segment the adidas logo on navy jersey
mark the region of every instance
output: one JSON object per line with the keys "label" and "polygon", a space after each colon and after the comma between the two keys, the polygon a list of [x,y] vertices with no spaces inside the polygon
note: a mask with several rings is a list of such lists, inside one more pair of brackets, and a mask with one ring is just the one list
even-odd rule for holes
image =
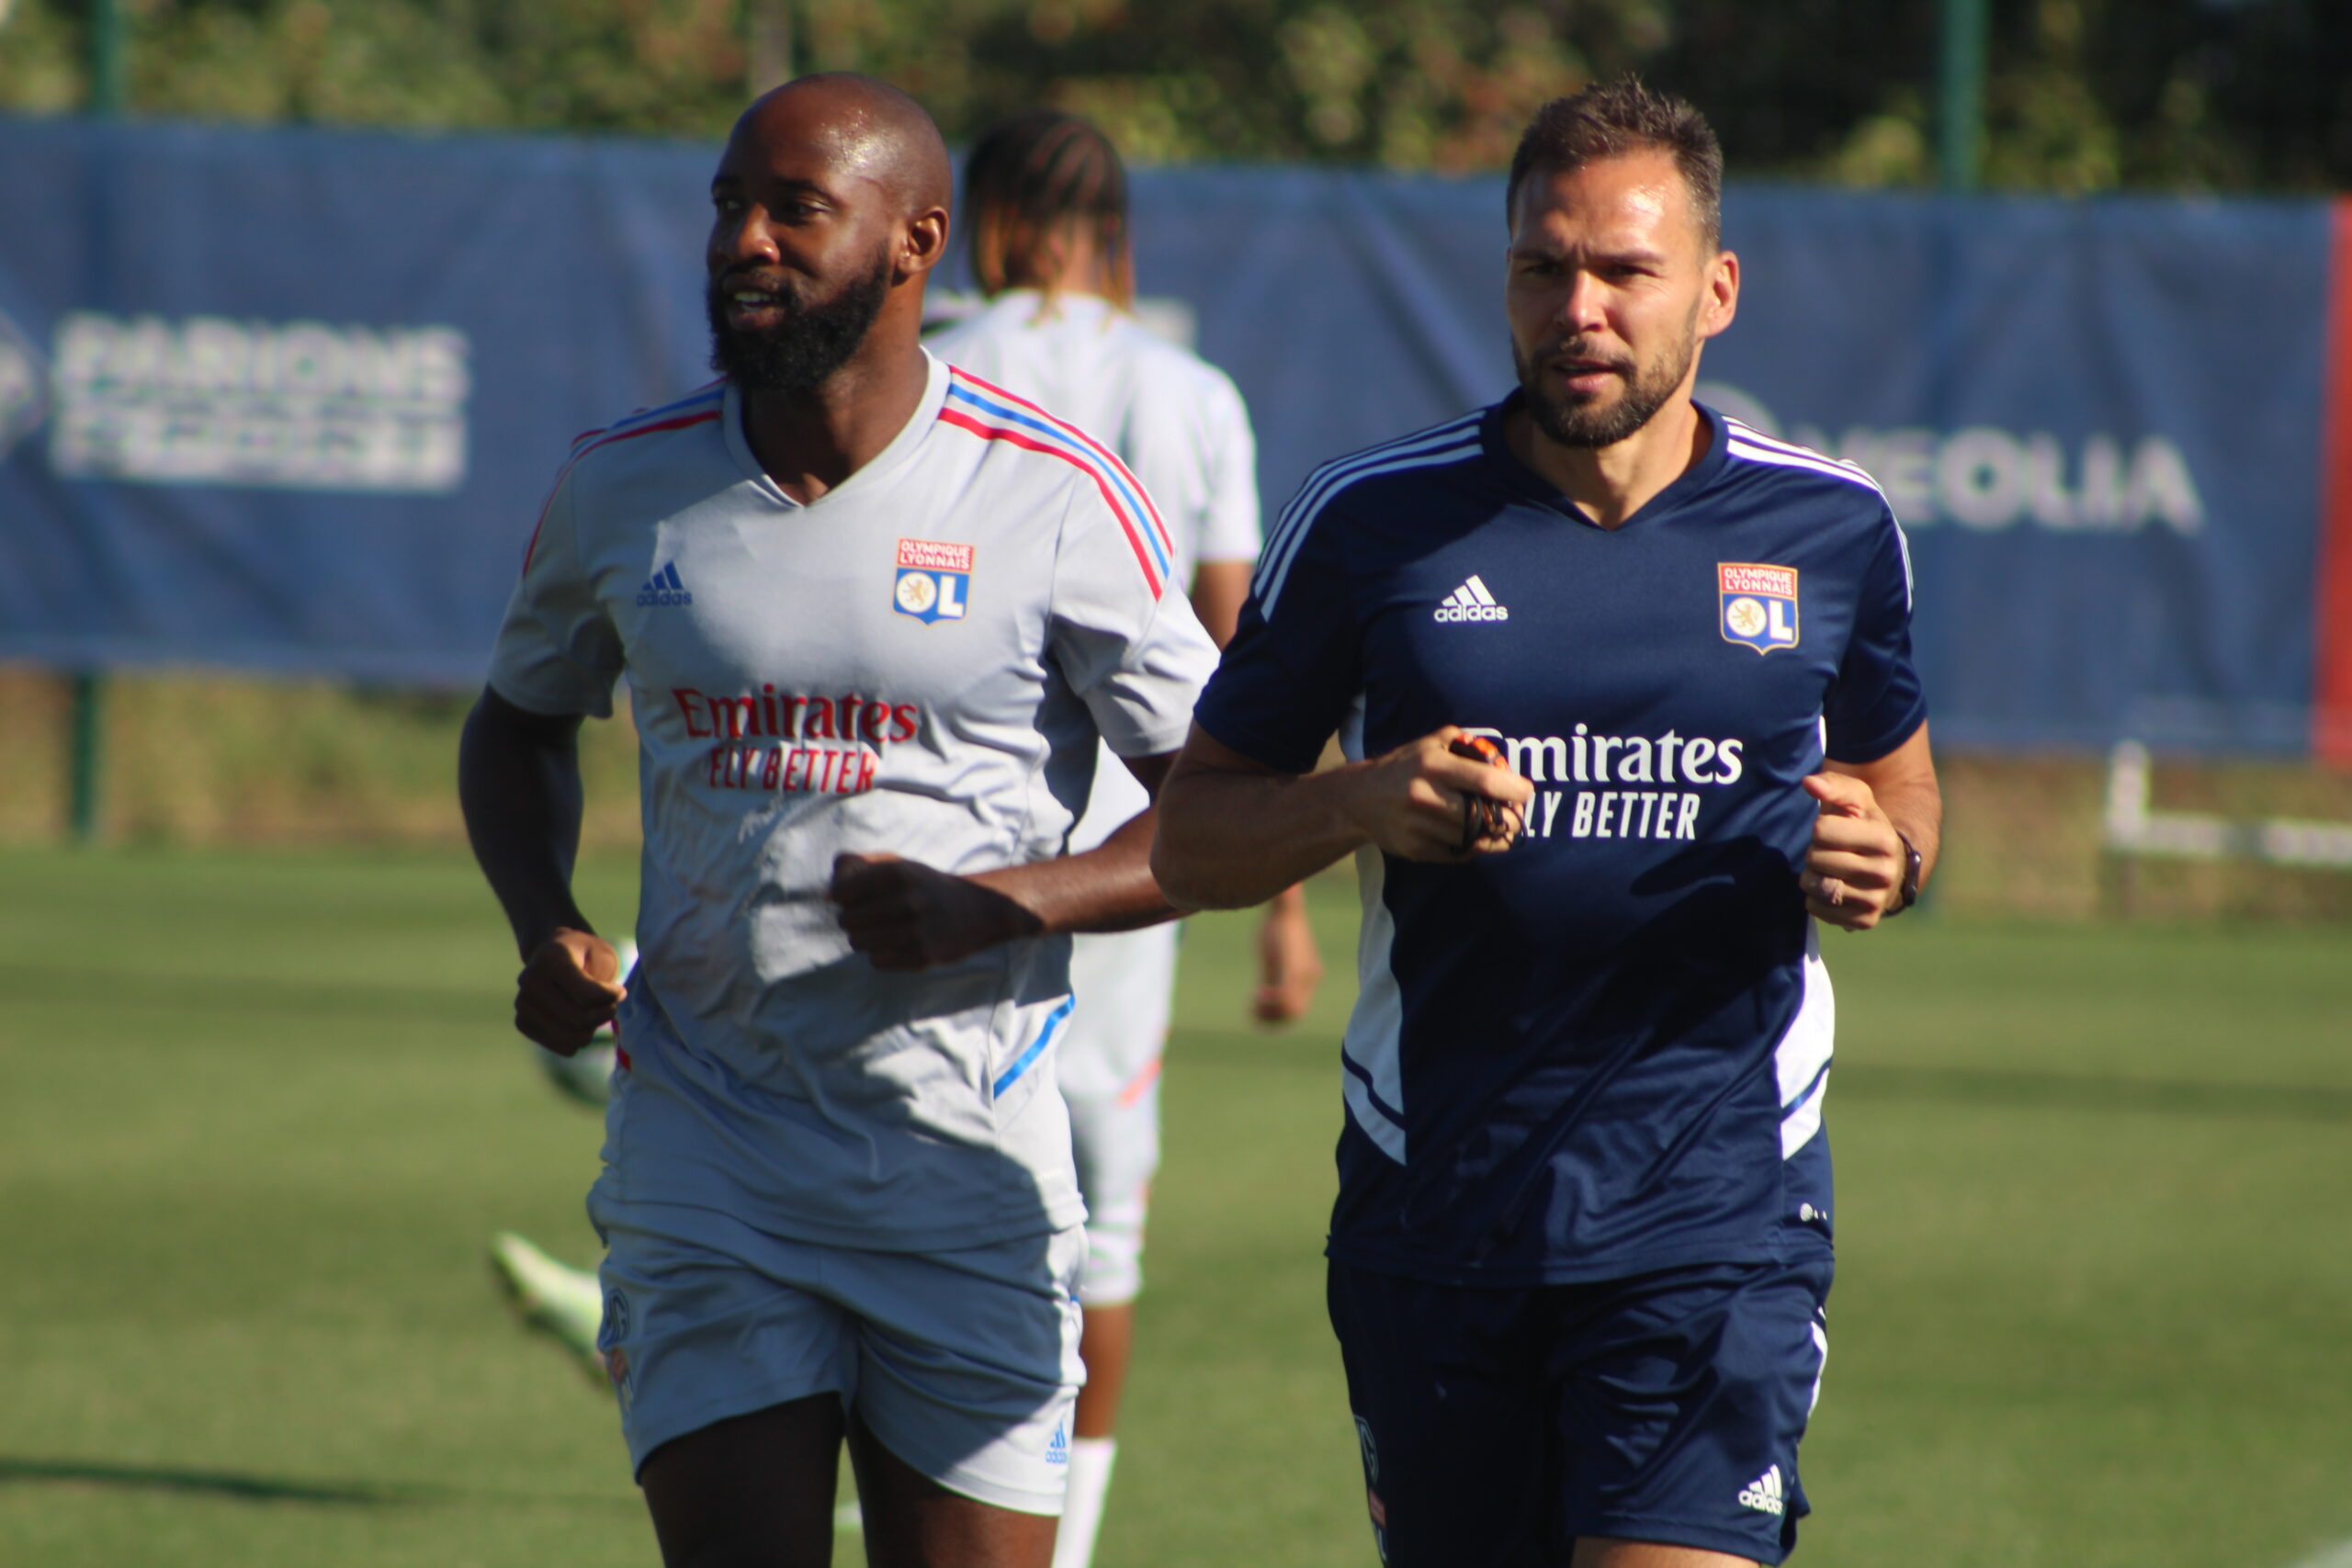
{"label": "adidas logo on navy jersey", "polygon": [[666,607],[686,605],[693,604],[692,593],[685,590],[673,561],[666,564],[642,585],[637,595],[636,603],[642,607]]}
{"label": "adidas logo on navy jersey", "polygon": [[1784,1516],[1786,1504],[1781,1475],[1777,1464],[1773,1466],[1737,1494],[1737,1501],[1744,1506],[1777,1517]]}
{"label": "adidas logo on navy jersey", "polygon": [[1495,600],[1478,575],[1473,574],[1456,590],[1439,604],[1433,617],[1439,622],[1503,621],[1509,618],[1509,610]]}

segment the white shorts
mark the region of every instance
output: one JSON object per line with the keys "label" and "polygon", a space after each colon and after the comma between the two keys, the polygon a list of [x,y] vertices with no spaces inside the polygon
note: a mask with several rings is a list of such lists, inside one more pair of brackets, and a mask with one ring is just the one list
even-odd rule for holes
{"label": "white shorts", "polygon": [[609,1244],[600,1273],[606,1298],[598,1342],[611,1371],[634,1470],[664,1443],[727,1418],[830,1392],[893,1454],[949,1490],[1012,1511],[1057,1517],[1063,1506],[1070,1411],[1085,1374],[1079,1358],[1080,1312],[1073,1295],[1086,1241],[1079,1227],[963,1250],[924,1254],[847,1249],[785,1240],[701,1210],[684,1215],[661,1205],[618,1203],[592,1193],[591,1214]]}
{"label": "white shorts", "polygon": [[1142,1251],[1149,1186],[1159,1158],[1159,1077],[1170,1016],[1179,928],[1172,922],[1132,932],[1079,935],[1072,943],[1071,985],[1077,1005],[1057,1055],[1058,1081],[1069,1111],[1078,1179],[1088,1211],[1089,1256],[1078,1295],[1089,1306],[1111,1306],[1131,1302],[1140,1292]]}

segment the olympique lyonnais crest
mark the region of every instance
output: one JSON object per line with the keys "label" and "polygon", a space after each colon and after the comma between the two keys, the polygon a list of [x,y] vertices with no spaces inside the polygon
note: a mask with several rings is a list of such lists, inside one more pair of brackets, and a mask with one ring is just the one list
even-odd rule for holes
{"label": "olympique lyonnais crest", "polygon": [[901,538],[898,543],[897,573],[894,587],[894,609],[927,624],[966,617],[976,549],[970,545]]}
{"label": "olympique lyonnais crest", "polygon": [[1751,563],[1718,563],[1720,628],[1724,640],[1752,648],[1761,655],[1776,649],[1794,648],[1799,640],[1799,572],[1793,568]]}

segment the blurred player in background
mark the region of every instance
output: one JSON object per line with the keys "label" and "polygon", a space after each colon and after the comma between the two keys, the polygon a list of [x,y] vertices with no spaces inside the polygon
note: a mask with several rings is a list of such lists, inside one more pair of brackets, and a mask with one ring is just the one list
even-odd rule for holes
{"label": "blurred player in background", "polygon": [[[1221,647],[1231,637],[1260,543],[1254,440],[1240,395],[1224,373],[1143,327],[1134,316],[1126,175],[1114,144],[1083,118],[1043,109],[1005,121],[980,137],[967,158],[961,220],[987,309],[927,341],[938,356],[1067,419],[1111,446],[1148,487],[1175,546],[1174,581],[1188,583],[1200,621]],[[1089,1374],[1076,1410],[1068,1496],[1054,1568],[1087,1568],[1115,1456],[1115,1419],[1130,1355],[1149,1186],[1159,1160],[1159,1079],[1176,972],[1177,928],[1164,925],[1136,931],[1076,937],[1070,974],[1078,1007],[1061,1049],[1060,1084],[1069,1109],[1090,1248],[1080,1293],[1085,1311],[1081,1354]],[[1289,887],[1271,902],[1260,935],[1261,981],[1251,1006],[1261,1021],[1284,1022],[1305,1012],[1321,972],[1300,888]],[[1107,750],[1098,759],[1092,793],[1069,848],[1091,850],[1148,803],[1139,785]]]}
{"label": "blurred player in background", "polygon": [[[1833,1020],[1814,922],[1866,930],[1912,902],[1936,851],[1941,809],[1911,652],[1908,551],[1883,496],[1861,470],[1759,435],[1691,401],[1701,344],[1732,322],[1740,274],[1720,242],[1720,148],[1692,107],[1626,82],[1549,104],[1525,132],[1510,170],[1506,306],[1521,388],[1498,405],[1318,469],[1270,537],[1243,616],[1163,796],[1155,865],[1180,904],[1241,906],[1355,851],[1365,894],[1361,998],[1344,1040],[1344,1120],[1329,1280],[1376,1535],[1390,1568],[1677,1568],[1783,1561],[1806,1507],[1796,1460],[1826,1359],[1832,1201],[1823,1113]],[[1309,773],[1335,727],[1351,764]],[[1456,750],[1476,737],[1502,764]]]}
{"label": "blurred player in background", "polygon": [[[516,1023],[550,1050],[574,1052],[617,1012],[621,1050],[592,1217],[607,1241],[601,1335],[632,1461],[667,1562],[702,1567],[829,1562],[840,1449],[847,1438],[876,1568],[1046,1568],[1062,1497],[1076,1390],[1081,1212],[1053,1047],[1070,1017],[1067,932],[1149,925],[1171,913],[1148,873],[1148,810],[1085,854],[1062,854],[1102,740],[1151,789],[1164,773],[1216,650],[1170,577],[1171,547],[1134,477],[1088,437],[928,355],[919,343],[924,280],[945,249],[953,174],[935,126],[906,95],[866,78],[828,73],[766,94],[735,125],[713,181],[708,304],[720,384],[582,440],[548,502],[462,746],[459,784],[470,839],[525,954]],[[627,677],[638,718],[644,790],[639,965],[628,987],[569,891],[581,809],[576,730]]]}

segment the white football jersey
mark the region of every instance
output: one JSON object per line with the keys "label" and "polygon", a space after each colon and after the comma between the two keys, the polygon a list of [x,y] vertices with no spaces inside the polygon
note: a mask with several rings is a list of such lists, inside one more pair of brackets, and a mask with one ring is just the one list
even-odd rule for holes
{"label": "white football jersey", "polygon": [[[739,394],[726,383],[581,440],[548,502],[493,654],[491,685],[515,705],[543,714],[609,714],[615,681],[628,680],[639,737],[644,844],[638,938],[643,955],[619,1024],[628,1060],[606,1147],[628,1145],[627,1198],[719,1213],[800,1240],[906,1249],[975,1244],[1075,1224],[1081,1214],[1049,1048],[1069,1013],[1066,937],[1015,942],[918,975],[884,975],[851,951],[825,894],[838,852],[890,852],[963,874],[1063,854],[1101,742],[1125,758],[1174,750],[1216,655],[1178,583],[1176,553],[1142,488],[1115,458],[1079,431],[933,358],[923,403],[883,453],[813,503],[793,502],[763,473],[742,434]],[[629,1076],[660,1078],[661,1094],[631,1095]]]}
{"label": "white football jersey", "polygon": [[[982,310],[928,339],[930,348],[949,363],[1012,390],[1093,435],[1114,449],[1148,488],[1172,536],[1177,586],[1187,591],[1200,561],[1254,561],[1261,545],[1261,523],[1253,436],[1243,399],[1224,372],[1141,326],[1133,316],[1098,297],[1014,289],[1000,295]],[[1149,804],[1148,794],[1107,754],[1099,760],[1096,786],[1072,840],[1072,850],[1091,849]]]}

